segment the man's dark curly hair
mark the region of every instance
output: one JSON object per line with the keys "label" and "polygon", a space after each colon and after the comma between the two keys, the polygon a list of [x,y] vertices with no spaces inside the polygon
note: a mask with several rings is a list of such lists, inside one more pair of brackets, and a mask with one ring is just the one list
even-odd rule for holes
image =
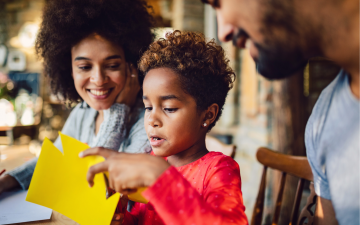
{"label": "man's dark curly hair", "polygon": [[43,15],[43,19],[36,42],[36,50],[38,55],[44,59],[45,74],[50,78],[51,89],[54,94],[59,94],[71,102],[76,102],[82,100],[75,88],[72,76],[71,53],[71,48],[85,38],[94,33],[104,37],[111,42],[122,47],[125,53],[126,61],[136,65],[141,55],[142,50],[145,50],[153,40],[153,36],[151,29],[153,22],[152,18],[148,11],[148,4],[143,0],[49,0],[44,9]]}
{"label": "man's dark curly hair", "polygon": [[199,110],[206,110],[211,104],[216,103],[219,107],[219,112],[214,122],[208,126],[208,131],[212,128],[221,115],[223,107],[228,91],[232,88],[235,77],[235,73],[229,65],[229,60],[226,58],[225,53],[221,46],[217,45],[214,40],[207,42],[202,34],[191,32],[185,32],[175,31],[172,33],[167,33],[166,37],[152,43],[147,51],[143,55],[140,60],[138,65],[140,70],[144,75],[152,69],[159,68],[168,68],[172,70],[178,75],[181,86],[184,91],[192,96],[195,100]]}

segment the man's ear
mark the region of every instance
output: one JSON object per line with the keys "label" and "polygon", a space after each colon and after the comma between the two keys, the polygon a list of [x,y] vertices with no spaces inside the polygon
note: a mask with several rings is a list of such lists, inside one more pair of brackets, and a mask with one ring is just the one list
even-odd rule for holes
{"label": "man's ear", "polygon": [[213,104],[209,106],[207,110],[205,110],[204,114],[204,118],[202,124],[203,127],[207,127],[214,122],[219,112],[219,108],[218,104],[214,103]]}

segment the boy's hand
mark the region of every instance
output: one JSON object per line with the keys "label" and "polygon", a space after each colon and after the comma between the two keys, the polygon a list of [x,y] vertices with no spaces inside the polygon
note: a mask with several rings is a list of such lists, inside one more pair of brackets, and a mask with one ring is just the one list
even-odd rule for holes
{"label": "boy's hand", "polygon": [[106,160],[89,168],[87,176],[87,181],[92,188],[95,174],[107,171],[109,172],[109,186],[116,191],[126,195],[135,192],[137,188],[151,186],[163,172],[170,167],[170,164],[160,157],[154,156],[147,154],[133,154],[117,152],[100,147],[94,147],[96,148],[91,148],[80,153],[79,157],[84,157],[92,155],[96,155],[103,156]]}
{"label": "boy's hand", "polygon": [[137,95],[140,90],[140,86],[138,78],[138,72],[136,68],[131,64],[127,63],[126,67],[126,81],[125,85],[123,89],[119,94],[116,100],[116,103],[120,103],[125,104],[130,107],[131,107],[135,104]]}

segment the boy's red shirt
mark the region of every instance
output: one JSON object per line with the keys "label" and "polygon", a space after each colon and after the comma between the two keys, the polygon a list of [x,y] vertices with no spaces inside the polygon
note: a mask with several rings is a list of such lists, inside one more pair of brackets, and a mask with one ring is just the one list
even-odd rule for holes
{"label": "boy's red shirt", "polygon": [[172,166],[162,174],[154,184],[142,194],[149,200],[149,204],[135,203],[131,212],[125,212],[123,224],[128,225],[136,224],[143,225],[161,225],[165,224],[170,225],[217,225],[234,224],[247,225],[248,223],[242,197],[240,171],[238,164],[230,157],[224,155],[218,152],[210,152],[196,161],[181,167],[176,168]]}

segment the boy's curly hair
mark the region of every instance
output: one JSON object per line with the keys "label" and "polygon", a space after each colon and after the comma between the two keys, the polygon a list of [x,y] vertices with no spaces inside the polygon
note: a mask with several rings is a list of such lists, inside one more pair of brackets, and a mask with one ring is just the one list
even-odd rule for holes
{"label": "boy's curly hair", "polygon": [[43,20],[38,34],[35,47],[38,55],[44,59],[45,74],[50,78],[51,89],[54,94],[59,94],[71,102],[76,102],[82,100],[75,88],[72,76],[71,53],[71,48],[89,35],[96,33],[113,43],[122,47],[125,53],[126,61],[136,65],[141,55],[141,51],[146,49],[153,40],[153,36],[151,29],[153,22],[152,18],[147,9],[149,8],[145,0],[49,0],[44,9],[43,16]]}
{"label": "boy's curly hair", "polygon": [[144,75],[152,69],[159,68],[167,68],[172,69],[175,73],[179,75],[179,80],[184,91],[189,94],[195,99],[198,109],[202,110],[206,110],[211,104],[216,103],[219,107],[219,112],[214,122],[208,126],[208,131],[212,128],[221,115],[223,107],[228,91],[233,87],[233,83],[235,79],[235,74],[233,70],[229,65],[229,60],[226,58],[225,53],[221,46],[217,45],[214,40],[206,41],[204,35],[192,32],[181,32],[177,30],[172,33],[166,33],[166,39],[162,38],[152,43],[148,49],[141,58],[138,65],[140,70]]}

